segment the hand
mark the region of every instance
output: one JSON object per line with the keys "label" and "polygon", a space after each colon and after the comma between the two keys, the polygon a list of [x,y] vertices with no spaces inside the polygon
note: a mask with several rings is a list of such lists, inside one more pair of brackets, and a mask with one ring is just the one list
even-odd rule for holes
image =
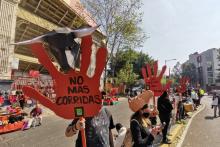
{"label": "hand", "polygon": [[75,125],[76,129],[79,130],[86,128],[85,127],[85,119],[83,118],[81,119],[79,119]]}
{"label": "hand", "polygon": [[158,132],[161,132],[157,130],[159,129],[157,127],[153,127],[155,128],[152,128],[150,132],[151,132],[151,133],[154,137],[157,136]]}
{"label": "hand", "polygon": [[[157,76],[158,70],[158,61],[155,61],[153,67],[154,71],[153,69],[153,75],[151,69],[150,64],[146,64],[146,68],[144,66],[142,69],[142,74],[144,78],[146,85],[148,85],[150,89],[151,90],[153,91],[155,96],[159,96],[165,91],[170,88],[170,86],[172,82],[170,79],[164,87],[161,83],[161,80],[163,76],[166,69],[166,66],[163,66],[162,70],[159,75],[160,76]],[[147,67],[147,75],[146,73],[146,69]]]}
{"label": "hand", "polygon": [[91,36],[87,36],[82,38],[81,49],[82,50],[80,71],[75,71],[74,69],[70,69],[66,74],[59,72],[53,64],[50,59],[41,43],[36,43],[31,46],[33,54],[37,57],[39,61],[49,72],[55,82],[54,83],[56,98],[54,103],[47,97],[40,93],[36,90],[28,86],[24,86],[23,89],[24,92],[28,97],[32,97],[39,101],[41,104],[50,109],[57,114],[57,115],[66,119],[75,119],[75,109],[73,108],[80,107],[84,107],[84,116],[91,117],[97,114],[101,108],[102,102],[101,98],[101,94],[99,90],[100,82],[100,77],[105,66],[106,60],[107,52],[106,48],[99,48],[96,55],[96,66],[94,74],[92,77],[87,76],[87,70],[89,66],[90,62],[90,58],[92,51],[91,47],[92,45],[92,40]]}
{"label": "hand", "polygon": [[177,86],[176,88],[179,93],[183,93],[186,92],[187,85],[189,82],[189,78],[185,77],[182,77],[180,80],[178,88]]}

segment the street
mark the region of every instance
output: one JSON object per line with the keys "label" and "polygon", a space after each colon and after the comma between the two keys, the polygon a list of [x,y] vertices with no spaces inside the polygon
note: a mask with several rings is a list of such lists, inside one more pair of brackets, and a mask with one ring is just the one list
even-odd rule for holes
{"label": "street", "polygon": [[[71,121],[72,120],[65,120],[61,118],[54,115],[53,115],[48,116],[43,118],[43,124],[39,127],[29,129],[31,130],[22,131],[18,131],[0,135],[0,147],[59,147],[63,146],[68,147],[74,146],[74,141],[75,143],[76,136],[72,137],[69,138],[65,137],[65,130],[67,126]],[[126,126],[127,127],[129,127],[129,119],[131,115],[131,111],[128,107],[127,100],[126,98],[120,98],[120,104],[113,106],[107,106],[107,107],[111,112],[113,116],[114,122],[115,124],[119,122]]]}
{"label": "street", "polygon": [[214,147],[219,147],[220,145],[219,135],[220,129],[219,125],[220,123],[220,117],[214,118],[213,119],[214,114],[213,109],[211,109],[212,96],[206,96],[202,99],[201,103],[206,105],[205,109],[196,116],[195,117],[192,122],[186,135],[186,137],[184,141],[182,146],[185,147],[209,147],[207,146]]}

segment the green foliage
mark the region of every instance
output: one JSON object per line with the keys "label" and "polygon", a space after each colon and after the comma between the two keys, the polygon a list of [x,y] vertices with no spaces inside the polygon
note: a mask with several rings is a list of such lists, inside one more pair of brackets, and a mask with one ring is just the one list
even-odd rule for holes
{"label": "green foliage", "polygon": [[126,65],[119,71],[118,76],[118,81],[119,83],[124,82],[129,85],[134,84],[134,83],[138,77],[138,75],[136,75],[133,71],[133,65],[128,62],[126,62]]}
{"label": "green foliage", "polygon": [[109,57],[110,60],[112,56],[112,55],[120,50],[124,49],[128,49],[128,47],[132,48],[133,49],[137,48],[141,46],[145,38],[145,35],[143,31],[140,26],[139,26],[142,20],[142,14],[140,10],[140,8],[142,5],[141,0],[82,0],[83,3],[86,7],[88,11],[92,14],[95,19],[97,23],[101,25],[100,28],[102,32],[106,35],[106,45],[110,52]]}
{"label": "green foliage", "polygon": [[197,80],[196,72],[196,68],[194,64],[190,63],[186,63],[188,64],[183,64],[182,67],[182,71],[181,75],[184,77],[186,77],[190,78],[190,83],[195,84],[196,84]]}
{"label": "green foliage", "polygon": [[173,80],[173,85],[177,85],[178,84],[181,77],[186,77],[190,78],[190,83],[194,84],[192,85],[196,84],[197,80],[196,72],[196,68],[194,64],[190,63],[186,63],[181,65],[179,62],[177,62],[172,71],[173,71],[173,75],[172,73],[171,77]]}
{"label": "green foliage", "polygon": [[133,60],[134,68],[134,72],[140,76],[140,78],[144,78],[142,77],[141,68],[143,67],[147,64],[149,63],[151,64],[155,61],[151,58],[153,57],[151,57],[147,54],[140,52],[139,52],[137,56],[137,58],[134,62]]}
{"label": "green foliage", "polygon": [[139,76],[140,77],[142,77],[141,70],[142,67],[147,63],[152,63],[153,61],[153,59],[147,54],[133,50],[130,49],[130,50],[119,51],[112,59],[111,62],[111,68],[113,71],[112,76],[117,76],[120,70],[125,66],[127,62],[131,63],[133,66],[133,72]]}
{"label": "green foliage", "polygon": [[[82,0],[81,2],[83,3],[86,8],[92,15],[96,22],[96,23],[101,25],[99,29],[100,29],[102,33],[106,36],[105,41],[106,39],[106,44],[104,45],[108,48],[109,52],[110,52],[106,63],[110,60],[114,61],[113,60],[113,56],[122,50],[135,49],[139,47],[142,47],[143,42],[145,39],[145,34],[141,28],[140,26],[142,19],[143,16],[140,10],[142,4],[141,0]],[[104,83],[105,83],[106,77],[106,69],[105,67]],[[112,63],[112,65],[117,65],[113,63]]]}

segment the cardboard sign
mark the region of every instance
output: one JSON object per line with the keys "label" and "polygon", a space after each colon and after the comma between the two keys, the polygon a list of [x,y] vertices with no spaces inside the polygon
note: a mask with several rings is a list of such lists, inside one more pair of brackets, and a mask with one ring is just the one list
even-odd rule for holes
{"label": "cardboard sign", "polygon": [[80,117],[91,117],[97,114],[101,108],[102,105],[101,94],[99,90],[100,82],[100,77],[102,73],[105,66],[107,54],[107,48],[99,48],[96,55],[96,66],[95,73],[93,77],[87,77],[87,70],[89,66],[90,62],[90,58],[92,51],[91,46],[92,48],[92,40],[91,36],[87,36],[82,38],[81,48],[82,52],[81,59],[81,66],[80,71],[76,71],[73,69],[69,70],[66,74],[59,72],[53,64],[50,59],[41,43],[36,43],[31,45],[32,53],[37,57],[39,61],[49,72],[55,82],[55,87],[56,99],[55,104],[48,98],[43,95],[36,90],[30,87],[26,86],[23,87],[23,90],[26,95],[35,99],[39,101],[43,105],[50,109],[57,114],[57,115],[66,119],[72,119]]}
{"label": "cardboard sign", "polygon": [[177,88],[177,91],[180,93],[182,93],[186,92],[187,88],[187,84],[189,83],[190,79],[187,77],[182,77],[179,82],[179,84]]}
{"label": "cardboard sign", "polygon": [[[161,82],[161,80],[163,76],[166,69],[166,66],[164,66],[163,65],[162,70],[159,75],[160,76],[156,76],[158,75],[158,61],[155,61],[153,65],[153,72],[152,74],[151,66],[150,64],[146,64],[146,67],[143,67],[142,70],[142,74],[144,78],[146,84],[149,88],[149,89],[153,91],[155,96],[159,96],[165,91],[170,88],[170,86],[172,82],[170,79],[166,84],[167,85],[162,85]],[[147,68],[147,73],[146,71]]]}

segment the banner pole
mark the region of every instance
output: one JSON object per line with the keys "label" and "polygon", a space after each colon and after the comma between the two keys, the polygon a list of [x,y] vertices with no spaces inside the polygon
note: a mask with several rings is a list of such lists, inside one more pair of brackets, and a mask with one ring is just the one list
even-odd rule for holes
{"label": "banner pole", "polygon": [[[85,128],[83,128],[80,130],[81,132],[82,143],[83,147],[86,147],[86,141]],[[82,117],[79,119],[82,120],[84,118]]]}

